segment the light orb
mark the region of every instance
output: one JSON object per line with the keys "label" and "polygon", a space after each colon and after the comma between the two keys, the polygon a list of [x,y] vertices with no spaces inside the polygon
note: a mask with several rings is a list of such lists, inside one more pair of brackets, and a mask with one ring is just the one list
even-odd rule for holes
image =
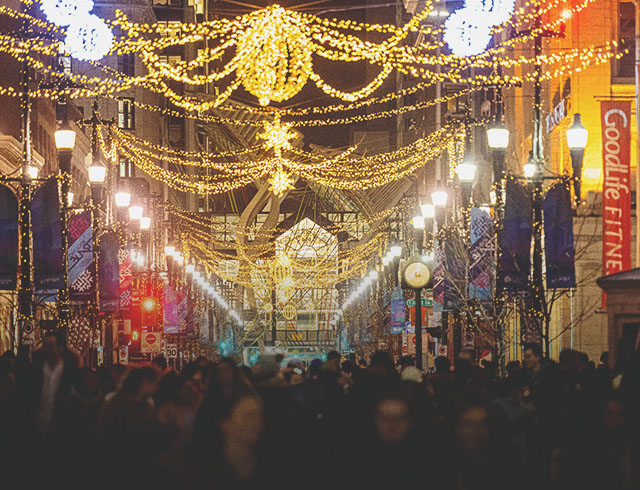
{"label": "light orb", "polygon": [[92,10],[94,5],[93,0],[41,0],[41,9],[48,21],[58,26],[67,26],[73,23],[77,16],[87,14]]}
{"label": "light orb", "polygon": [[65,45],[71,56],[79,60],[86,61],[97,61],[104,57],[111,49],[113,42],[113,34],[111,30],[104,20],[94,15],[90,14],[79,18],[74,23],[69,26],[65,39]]}

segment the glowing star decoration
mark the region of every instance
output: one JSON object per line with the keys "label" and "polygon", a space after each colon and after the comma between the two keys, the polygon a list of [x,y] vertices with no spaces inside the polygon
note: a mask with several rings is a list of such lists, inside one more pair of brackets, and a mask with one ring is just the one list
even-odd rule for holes
{"label": "glowing star decoration", "polygon": [[110,52],[113,42],[113,34],[111,30],[104,20],[92,14],[89,14],[78,19],[68,27],[65,39],[65,45],[71,56],[79,60],[88,61],[98,61]]}
{"label": "glowing star decoration", "polygon": [[291,124],[282,124],[278,117],[273,121],[268,121],[264,122],[264,131],[257,136],[265,141],[265,147],[268,149],[272,149],[277,152],[291,148],[291,140],[295,138],[296,134],[291,128]]}
{"label": "glowing star decoration", "polygon": [[251,62],[238,63],[236,72],[244,87],[248,92],[257,97],[261,105],[267,105],[272,101],[281,102],[289,99],[295,95],[305,86],[312,70],[312,42],[304,31],[284,9],[278,6],[273,6],[257,13],[252,28],[248,29],[238,41],[235,60],[251,58]]}
{"label": "glowing star decoration", "polygon": [[92,10],[94,5],[93,0],[41,0],[41,9],[48,21],[58,26],[67,26],[75,22],[78,16],[83,16],[87,14]]}
{"label": "glowing star decoration", "polygon": [[463,8],[450,15],[445,22],[444,40],[455,56],[466,57],[477,55],[484,51],[491,39],[491,26],[487,24],[479,23],[478,14],[470,9]]}
{"label": "glowing star decoration", "polygon": [[277,170],[272,174],[269,180],[270,185],[269,190],[278,197],[282,197],[287,190],[293,189],[293,180],[284,170],[282,166],[279,166]]}

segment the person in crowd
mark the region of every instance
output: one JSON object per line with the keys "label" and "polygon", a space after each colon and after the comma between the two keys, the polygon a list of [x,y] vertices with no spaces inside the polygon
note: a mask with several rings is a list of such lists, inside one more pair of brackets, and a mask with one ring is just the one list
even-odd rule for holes
{"label": "person in crowd", "polygon": [[476,353],[474,349],[466,348],[464,348],[460,350],[458,357],[460,359],[466,360],[472,367],[477,365],[476,364]]}
{"label": "person in crowd", "polygon": [[640,353],[632,352],[619,364],[615,383],[608,370],[596,368],[585,353],[565,348],[556,363],[542,355],[539,345],[525,344],[523,366],[510,362],[503,378],[496,364],[474,366],[466,353],[456,359],[455,371],[446,356],[434,359],[434,371],[425,377],[404,358],[400,374],[388,352],[374,352],[364,370],[356,367],[355,356],[341,363],[338,352],[329,353],[325,362],[317,358],[308,366],[293,358],[284,365],[273,355],[262,356],[254,366],[240,366],[235,358],[226,358],[213,362],[201,357],[177,370],[168,370],[161,360],[149,367],[123,366],[79,367],[78,359],[64,347],[64,337],[54,331],[45,335],[41,347],[31,353],[23,350],[15,361],[8,355],[0,357],[0,454],[2,483],[11,488],[126,489],[222,488],[233,490],[263,487],[284,490],[296,488],[326,489],[446,488],[456,490],[531,488],[550,490],[579,489],[640,490]]}
{"label": "person in crowd", "polygon": [[57,422],[61,399],[69,394],[78,364],[78,360],[76,356],[66,349],[66,342],[62,333],[58,331],[48,331],[43,339],[41,348],[33,352],[33,363],[16,372],[20,378],[18,386],[21,398],[27,410],[31,412],[38,427],[44,434],[50,432]]}
{"label": "person in crowd", "polygon": [[158,447],[156,441],[159,426],[156,411],[152,399],[158,382],[156,372],[151,368],[134,368],[129,371],[119,390],[104,407],[98,422],[101,469],[98,488],[104,489],[117,487],[131,489],[141,489],[153,488],[153,483],[148,470],[153,467],[156,460]]}
{"label": "person in crowd", "polygon": [[154,358],[151,363],[151,366],[156,372],[159,380],[168,372],[168,363],[166,358],[162,355],[161,355]]}

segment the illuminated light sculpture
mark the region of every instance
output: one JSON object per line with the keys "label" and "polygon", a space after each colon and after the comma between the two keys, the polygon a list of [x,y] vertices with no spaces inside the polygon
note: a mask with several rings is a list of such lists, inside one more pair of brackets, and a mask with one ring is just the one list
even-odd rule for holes
{"label": "illuminated light sculpture", "polygon": [[88,61],[97,61],[104,57],[111,49],[113,42],[113,34],[111,30],[104,20],[92,14],[88,14],[77,19],[74,23],[69,26],[65,39],[65,45],[71,56],[79,60]]}
{"label": "illuminated light sculpture", "polygon": [[491,39],[491,26],[482,22],[482,18],[478,16],[477,12],[468,8],[463,8],[453,13],[445,22],[444,40],[455,55],[462,57],[474,56],[483,52]]}
{"label": "illuminated light sculpture", "polygon": [[269,190],[278,197],[282,197],[287,190],[293,189],[293,180],[284,170],[282,166],[279,166],[277,170],[272,174],[269,180],[270,185]]}
{"label": "illuminated light sculpture", "polygon": [[93,0],[41,0],[41,9],[48,21],[59,26],[67,26],[74,23],[78,16],[86,15],[92,10],[94,5]]}
{"label": "illuminated light sculpture", "polygon": [[311,73],[312,55],[312,42],[292,17],[281,7],[263,9],[257,13],[254,26],[246,31],[239,39],[236,50],[236,57],[240,59],[253,58],[254,62],[238,64],[236,73],[247,91],[258,98],[260,105],[267,105],[272,101],[281,102],[289,99],[298,93],[306,84]]}
{"label": "illuminated light sculpture", "polygon": [[466,0],[463,8],[455,11],[445,22],[444,40],[455,55],[461,57],[467,57],[481,54],[487,47],[492,38],[491,28],[509,20],[515,7],[515,0]]}

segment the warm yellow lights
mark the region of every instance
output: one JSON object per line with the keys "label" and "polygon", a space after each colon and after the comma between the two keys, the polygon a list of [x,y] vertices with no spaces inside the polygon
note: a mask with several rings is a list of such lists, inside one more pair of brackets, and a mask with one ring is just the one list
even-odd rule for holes
{"label": "warm yellow lights", "polygon": [[285,10],[275,5],[254,13],[252,25],[238,40],[235,57],[238,61],[236,74],[247,91],[258,98],[261,105],[268,105],[271,101],[282,102],[295,96],[306,84],[312,69],[313,44],[305,32],[304,26]]}
{"label": "warm yellow lights", "polygon": [[270,185],[269,190],[275,194],[276,196],[281,197],[285,194],[285,192],[293,188],[293,180],[283,169],[281,165],[272,175],[269,180]]}

